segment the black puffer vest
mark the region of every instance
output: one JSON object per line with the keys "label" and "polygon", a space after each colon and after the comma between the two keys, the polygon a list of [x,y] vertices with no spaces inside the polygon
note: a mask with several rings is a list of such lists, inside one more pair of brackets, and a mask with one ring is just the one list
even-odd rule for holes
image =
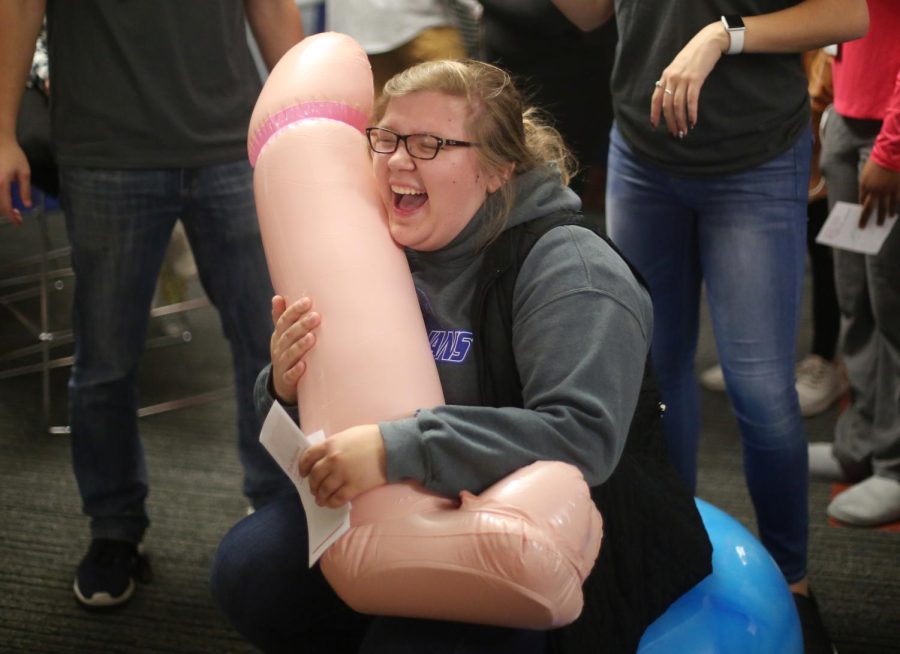
{"label": "black puffer vest", "polygon": [[[711,545],[691,495],[667,459],[661,425],[662,406],[648,356],[641,391],[621,459],[607,482],[591,489],[592,497],[604,520],[604,536],[599,557],[584,586],[585,606],[581,616],[572,624],[551,632],[552,652],[569,654],[622,653],[635,652],[643,632],[670,604],[711,572]],[[523,406],[522,387],[512,349],[512,297],[518,271],[534,243],[548,230],[558,225],[576,224],[601,232],[578,213],[562,212],[510,228],[487,248],[475,298],[475,343],[482,402],[487,406]]]}

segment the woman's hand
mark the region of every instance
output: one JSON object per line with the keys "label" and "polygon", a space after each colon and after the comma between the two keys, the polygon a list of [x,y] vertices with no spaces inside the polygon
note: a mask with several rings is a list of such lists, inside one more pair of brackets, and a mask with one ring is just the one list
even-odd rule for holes
{"label": "woman's hand", "polygon": [[858,228],[865,228],[871,214],[874,209],[877,216],[877,224],[882,225],[887,217],[896,214],[900,208],[900,171],[891,170],[879,165],[870,158],[866,162],[860,177],[860,202],[863,206]]}
{"label": "woman's hand", "polygon": [[677,138],[683,138],[697,123],[700,91],[708,76],[730,44],[730,39],[721,22],[717,22],[705,26],[686,44],[670,64],[663,71],[652,95],[650,112],[651,124],[655,127],[659,126],[660,114],[664,116],[669,132]]}
{"label": "woman's hand", "polygon": [[315,496],[318,505],[336,508],[345,504],[363,492],[387,483],[386,470],[386,455],[382,436],[377,425],[360,425],[329,436],[321,443],[308,448],[299,459],[299,471],[302,476],[309,478],[310,489]]}
{"label": "woman's hand", "polygon": [[296,385],[306,368],[304,357],[315,343],[315,335],[312,330],[320,324],[320,316],[312,310],[312,303],[309,298],[303,297],[287,307],[285,298],[277,294],[272,300],[272,317],[275,328],[270,343],[270,350],[272,362],[272,381],[277,400],[287,404],[296,404],[297,398]]}

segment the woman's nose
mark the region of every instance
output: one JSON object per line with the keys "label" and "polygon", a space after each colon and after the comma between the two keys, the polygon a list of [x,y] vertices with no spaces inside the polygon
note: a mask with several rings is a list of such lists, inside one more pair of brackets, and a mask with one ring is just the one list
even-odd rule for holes
{"label": "woman's nose", "polygon": [[388,156],[388,164],[391,169],[409,169],[415,166],[414,160],[409,154],[403,142],[399,142],[396,150]]}

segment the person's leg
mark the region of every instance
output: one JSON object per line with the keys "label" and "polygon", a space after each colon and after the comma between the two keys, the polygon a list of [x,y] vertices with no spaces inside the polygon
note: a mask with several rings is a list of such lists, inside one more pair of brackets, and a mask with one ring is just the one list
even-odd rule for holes
{"label": "person's leg", "polygon": [[239,455],[245,472],[244,492],[256,508],[281,493],[293,491],[290,481],[258,441],[261,421],[253,405],[253,390],[257,374],[270,360],[269,343],[273,327],[271,321],[271,299],[273,292],[261,240],[252,187],[251,169],[246,161],[206,167],[185,172],[182,182],[186,198],[182,217],[204,290],[219,312],[224,333],[231,347],[234,368],[237,405]]}
{"label": "person's leg", "polygon": [[847,391],[848,386],[842,363],[836,355],[840,321],[840,313],[838,308],[834,280],[834,272],[832,248],[815,242],[816,237],[820,231],[828,215],[827,199],[823,197],[808,205],[807,249],[811,275],[812,335],[810,350],[796,365],[796,387],[801,413],[804,417],[814,416],[826,410]]}
{"label": "person's leg", "polygon": [[844,522],[859,526],[875,526],[900,520],[900,288],[896,282],[900,277],[900,234],[895,230],[888,237],[878,255],[865,256],[865,273],[869,300],[875,325],[872,337],[875,362],[874,371],[874,403],[871,422],[866,425],[867,446],[871,448],[870,460],[872,475],[835,497],[829,505],[827,511],[828,515]]}
{"label": "person's leg", "polygon": [[[868,474],[872,450],[872,425],[876,402],[876,378],[878,351],[875,321],[871,304],[868,286],[865,255],[835,248],[834,254],[835,284],[841,316],[840,353],[846,367],[852,399],[851,405],[840,415],[836,426],[833,453],[853,479]],[[823,145],[821,164],[827,184],[829,204],[832,208],[837,201],[857,202],[859,174],[879,128],[879,122],[847,119],[833,111],[828,115],[822,137]]]}
{"label": "person's leg", "polygon": [[360,650],[360,654],[545,654],[550,650],[547,632],[541,631],[421,619],[380,617],[373,620]]}
{"label": "person's leg", "polygon": [[824,224],[828,214],[828,201],[823,198],[808,205],[807,251],[809,255],[812,285],[812,340],[810,352],[821,357],[827,361],[833,362],[835,358],[839,334],[840,316],[837,300],[834,278],[833,252],[831,247],[814,242],[816,237]]}
{"label": "person's leg", "polygon": [[700,254],[715,337],[727,388],[741,433],[747,483],[756,513],[760,537],[790,584],[806,576],[807,524],[807,446],[794,383],[794,355],[803,285],[806,232],[806,199],[811,141],[804,134],[790,150],[768,162],[743,173],[683,182],[698,202]]}
{"label": "person's leg", "polygon": [[73,321],[75,352],[69,387],[73,464],[85,513],[91,518],[91,536],[139,543],[148,524],[144,503],[148,490],[143,450],[138,436],[135,374],[143,345],[156,278],[177,213],[177,172],[161,170],[145,171],[64,168],[61,172],[62,198],[75,278]]}
{"label": "person's leg", "polygon": [[[891,233],[876,256],[837,250],[835,254],[836,279],[843,326],[842,353],[846,362],[852,391],[852,404],[838,419],[832,453],[846,479],[860,482],[831,501],[827,511],[830,516],[858,526],[872,526],[900,519],[900,290],[897,285],[900,274],[900,234]],[[880,128],[880,122],[847,119],[836,115],[829,122],[825,141],[828,157],[829,200],[856,201],[858,175],[871,151],[871,146]],[[833,177],[838,181],[833,197],[830,181]]]}
{"label": "person's leg", "polygon": [[847,371],[851,394],[851,403],[838,418],[835,429],[833,454],[853,477],[868,475],[872,451],[871,434],[875,408],[878,342],[875,336],[875,323],[867,287],[865,254],[836,249],[834,255],[836,285],[841,315],[842,334],[841,341],[841,352]]}
{"label": "person's leg", "polygon": [[873,423],[872,463],[874,475],[900,481],[900,231],[896,227],[886,240],[878,254],[866,258],[869,291],[877,333],[877,365],[875,379],[875,407]]}
{"label": "person's leg", "polygon": [[663,419],[670,459],[691,490],[696,487],[696,455],[700,427],[699,394],[693,367],[698,335],[698,314],[700,291],[700,270],[697,252],[696,219],[693,211],[683,206],[672,188],[671,175],[637,161],[614,126],[611,132],[606,203],[607,223],[610,237],[641,273],[649,285],[654,307],[654,321],[652,354],[666,411]]}
{"label": "person's leg", "polygon": [[283,496],[261,508],[234,526],[223,538],[215,555],[211,571],[211,591],[220,609],[239,632],[253,644],[268,652],[311,652],[356,653],[371,619],[348,608],[333,592],[318,567],[308,568],[308,540],[305,516],[299,498],[294,494]]}

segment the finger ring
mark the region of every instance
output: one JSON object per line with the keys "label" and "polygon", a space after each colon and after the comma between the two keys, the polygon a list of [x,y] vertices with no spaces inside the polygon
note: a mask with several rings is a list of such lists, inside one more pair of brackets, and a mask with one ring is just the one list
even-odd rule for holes
{"label": "finger ring", "polygon": [[659,88],[663,86],[660,80],[656,80],[658,81],[655,81],[654,86]]}
{"label": "finger ring", "polygon": [[673,95],[673,91],[671,89],[667,88],[664,89],[665,94],[672,95]]}
{"label": "finger ring", "polygon": [[685,133],[683,130],[679,130],[678,134],[677,135],[679,139],[683,139],[685,137]]}

